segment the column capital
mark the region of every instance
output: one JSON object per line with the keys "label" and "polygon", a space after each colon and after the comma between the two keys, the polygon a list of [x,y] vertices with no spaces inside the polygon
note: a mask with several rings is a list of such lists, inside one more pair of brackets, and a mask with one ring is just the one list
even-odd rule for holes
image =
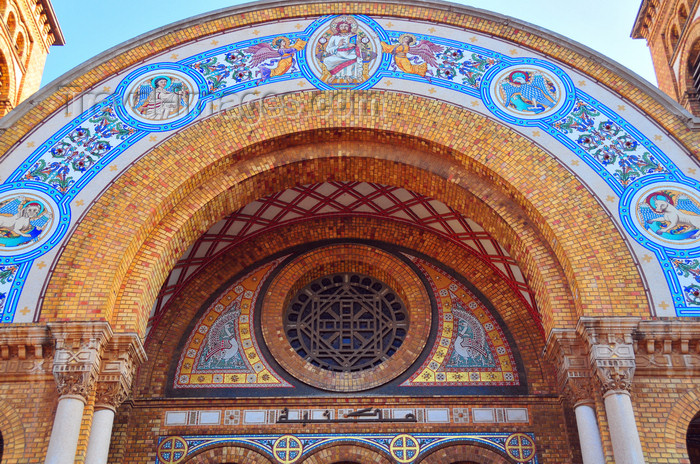
{"label": "column capital", "polygon": [[592,370],[600,385],[604,395],[610,392],[629,393],[631,389],[632,381],[636,367],[634,347],[634,337],[641,319],[636,317],[607,318],[603,319],[585,317],[580,319],[576,329],[581,337],[587,340],[589,347],[589,359]]}
{"label": "column capital", "polygon": [[112,336],[112,330],[107,322],[63,322],[48,324],[51,335],[55,342],[54,358],[52,371],[57,384],[58,392],[61,397],[68,396],[87,402],[98,375],[102,351],[106,343]]}
{"label": "column capital", "polygon": [[104,350],[99,374],[97,380],[97,387],[95,407],[98,408],[115,410],[129,395],[136,370],[140,364],[146,360],[145,350],[139,337],[135,334],[114,334]]}
{"label": "column capital", "polygon": [[574,329],[553,329],[548,339],[544,354],[555,366],[557,370],[557,377],[559,388],[565,398],[575,407],[580,404],[592,403],[594,396],[590,364],[588,357],[588,347],[586,343]]}

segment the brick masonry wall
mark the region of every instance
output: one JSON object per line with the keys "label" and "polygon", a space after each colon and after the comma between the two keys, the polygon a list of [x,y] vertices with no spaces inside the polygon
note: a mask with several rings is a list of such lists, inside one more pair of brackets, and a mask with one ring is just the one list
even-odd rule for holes
{"label": "brick masonry wall", "polygon": [[[546,330],[584,314],[647,315],[649,311],[641,282],[624,242],[598,204],[568,172],[528,140],[487,119],[437,102],[394,94],[380,94],[387,108],[400,107],[403,137],[379,130],[388,121],[367,119],[373,130],[322,129],[344,124],[344,117],[331,121],[315,118],[312,112],[297,118],[278,120],[246,135],[236,129],[236,117],[206,120],[165,141],[120,178],[92,207],[59,260],[43,306],[42,320],[64,320],[86,312],[110,320],[116,330],[143,332],[148,312],[167,273],[186,247],[221,217],[262,196],[296,185],[332,179],[367,181],[401,186],[440,200],[478,222],[498,240],[509,248],[535,289]],[[561,263],[575,295],[574,307],[561,305],[563,289],[544,285],[555,261]],[[465,129],[458,139],[448,132],[425,129],[445,126]],[[439,143],[423,141],[420,136],[439,138]],[[416,143],[426,147],[420,151],[410,148]],[[277,143],[288,148],[276,150]],[[311,95],[298,95],[304,101]]]}

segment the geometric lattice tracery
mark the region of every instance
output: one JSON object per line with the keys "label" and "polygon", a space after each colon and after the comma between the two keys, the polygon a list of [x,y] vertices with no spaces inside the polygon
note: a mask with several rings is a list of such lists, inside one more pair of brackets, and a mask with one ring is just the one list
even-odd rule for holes
{"label": "geometric lattice tracery", "polygon": [[315,280],[302,289],[290,302],[285,315],[285,332],[290,343],[297,353],[308,362],[320,368],[335,372],[353,372],[372,368],[382,363],[395,353],[402,344],[408,329],[409,320],[406,308],[400,298],[385,284],[373,278],[353,273],[338,273]]}

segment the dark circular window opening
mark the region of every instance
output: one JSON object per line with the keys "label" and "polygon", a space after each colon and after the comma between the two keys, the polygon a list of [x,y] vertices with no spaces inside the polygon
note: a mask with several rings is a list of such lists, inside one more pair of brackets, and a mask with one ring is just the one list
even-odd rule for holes
{"label": "dark circular window opening", "polygon": [[294,350],[309,363],[320,368],[335,372],[353,372],[370,369],[384,362],[396,352],[402,344],[408,330],[408,313],[404,304],[395,292],[383,282],[368,276],[351,273],[340,273],[321,278],[310,283],[295,295],[286,310],[284,324],[286,336]]}

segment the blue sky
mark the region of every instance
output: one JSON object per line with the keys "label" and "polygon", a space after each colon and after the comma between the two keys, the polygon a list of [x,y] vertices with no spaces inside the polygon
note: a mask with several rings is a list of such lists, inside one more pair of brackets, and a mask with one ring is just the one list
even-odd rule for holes
{"label": "blue sky", "polygon": [[[53,0],[53,4],[67,43],[64,47],[53,47],[48,57],[42,85],[46,84],[101,52],[141,34],[189,17],[223,8],[249,2],[226,0],[172,0],[168,1],[140,0],[101,1],[89,0]],[[580,1],[544,0],[471,0],[456,2],[508,15],[561,34],[606,55],[656,85],[650,54],[644,40],[634,40],[629,37],[641,0],[594,0]]]}

